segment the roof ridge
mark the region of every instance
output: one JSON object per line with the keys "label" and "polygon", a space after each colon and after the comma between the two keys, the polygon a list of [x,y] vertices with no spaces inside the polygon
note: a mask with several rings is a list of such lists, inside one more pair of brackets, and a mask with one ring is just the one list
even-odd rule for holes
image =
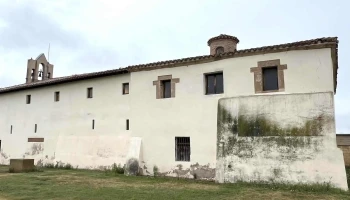
{"label": "roof ridge", "polygon": [[251,53],[269,53],[272,51],[283,51],[292,50],[295,48],[307,46],[311,46],[323,44],[329,44],[329,43],[337,45],[339,41],[338,42],[338,37],[322,37],[318,38],[293,42],[274,45],[264,46],[245,49],[237,50],[234,52],[228,52],[216,55],[204,55],[189,57],[161,61],[153,62],[142,64],[130,65],[126,67],[123,67],[101,71],[83,73],[53,78],[41,81],[31,83],[27,84],[26,83],[0,88],[0,93],[8,92],[13,90],[22,89],[44,85],[48,85],[53,84],[91,78],[103,76],[112,75],[122,73],[129,73],[135,71],[140,71],[146,68],[149,69],[157,68],[176,65],[182,65],[192,63],[209,61],[214,61],[218,59],[229,58],[237,56],[251,55]]}

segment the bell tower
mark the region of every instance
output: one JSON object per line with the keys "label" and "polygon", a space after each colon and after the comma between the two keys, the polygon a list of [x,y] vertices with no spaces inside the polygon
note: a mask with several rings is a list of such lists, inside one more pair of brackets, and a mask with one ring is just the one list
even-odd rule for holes
{"label": "bell tower", "polygon": [[27,67],[26,83],[31,83],[45,80],[50,79],[53,77],[53,65],[48,62],[44,54],[45,53],[41,53],[34,61],[32,58],[28,60]]}

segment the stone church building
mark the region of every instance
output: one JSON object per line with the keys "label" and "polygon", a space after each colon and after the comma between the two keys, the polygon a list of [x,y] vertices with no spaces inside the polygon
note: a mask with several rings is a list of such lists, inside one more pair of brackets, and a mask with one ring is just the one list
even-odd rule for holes
{"label": "stone church building", "polygon": [[216,180],[218,182],[255,181],[272,181],[296,183],[321,183],[328,182],[336,187],[347,189],[347,185],[342,152],[336,145],[334,110],[334,97],[337,87],[338,53],[338,41],[336,37],[322,38],[248,49],[239,49],[237,37],[222,34],[207,41],[211,53],[207,55],[130,66],[104,71],[61,77],[54,77],[54,65],[48,62],[44,54],[40,54],[36,59],[29,59],[27,64],[26,83],[0,89],[0,164],[9,164],[9,159],[20,158],[34,158],[37,164],[56,163],[68,163],[78,168],[99,169],[110,167],[113,163],[125,165],[129,174],[153,175],[156,168],[159,175]]}

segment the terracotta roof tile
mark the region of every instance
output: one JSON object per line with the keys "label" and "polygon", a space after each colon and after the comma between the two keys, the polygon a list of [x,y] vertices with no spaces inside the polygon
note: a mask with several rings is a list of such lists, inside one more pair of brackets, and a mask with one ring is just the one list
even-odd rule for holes
{"label": "terracotta roof tile", "polygon": [[211,43],[212,42],[216,40],[224,39],[228,39],[236,41],[238,44],[239,42],[239,41],[237,37],[224,34],[220,34],[219,36],[213,37],[209,39],[207,43],[208,45],[208,47]]}
{"label": "terracotta roof tile", "polygon": [[[337,81],[338,59],[338,41],[337,37],[326,37],[315,39],[283,44],[268,46],[239,50],[235,52],[229,52],[220,54],[212,55],[207,55],[183,58],[179,59],[169,60],[150,63],[144,64],[133,65],[123,68],[83,74],[61,77],[27,84],[23,84],[2,88],[0,88],[0,93],[4,93],[19,90],[31,88],[62,83],[93,78],[131,72],[171,67],[187,65],[191,65],[199,63],[212,62],[218,60],[230,58],[235,57],[247,56],[261,54],[270,53],[293,50],[313,49],[318,48],[330,48],[334,49],[334,56],[333,61],[335,86],[334,91],[336,90]],[[208,40],[217,39],[230,37],[234,36],[221,35]]]}

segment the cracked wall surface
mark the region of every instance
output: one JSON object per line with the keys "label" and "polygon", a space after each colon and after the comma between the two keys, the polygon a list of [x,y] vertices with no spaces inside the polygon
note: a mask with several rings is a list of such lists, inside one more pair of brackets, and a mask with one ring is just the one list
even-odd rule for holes
{"label": "cracked wall surface", "polygon": [[335,139],[335,128],[334,115],[333,92],[319,93],[276,95],[260,95],[221,99],[218,106],[217,158],[216,181],[221,182],[254,181],[270,181],[300,183],[321,183],[328,182],[336,187],[347,189],[346,177],[342,152],[337,147]]}

